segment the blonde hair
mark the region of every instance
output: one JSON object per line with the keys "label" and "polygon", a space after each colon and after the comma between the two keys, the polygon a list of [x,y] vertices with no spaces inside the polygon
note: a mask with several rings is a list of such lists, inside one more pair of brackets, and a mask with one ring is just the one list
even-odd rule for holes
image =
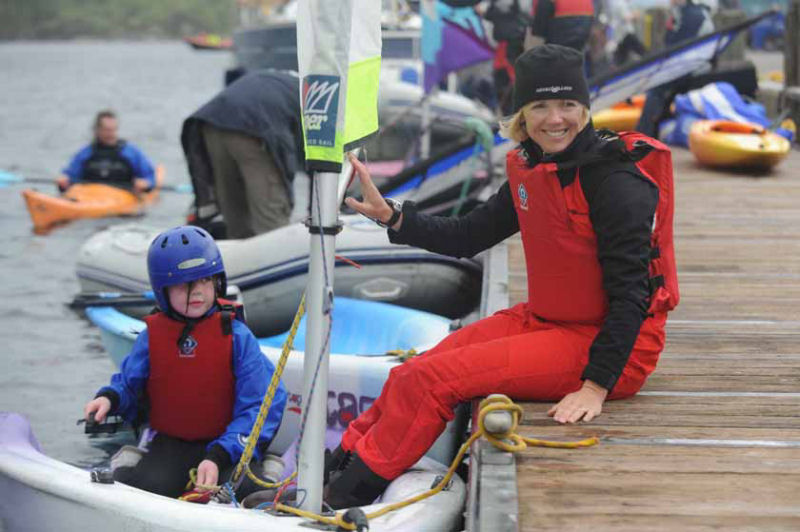
{"label": "blonde hair", "polygon": [[[515,113],[499,120],[500,131],[500,135],[516,142],[521,142],[527,139],[529,136],[525,128],[525,124],[523,112],[538,102],[534,101],[527,104]],[[590,112],[589,108],[581,104],[582,111],[580,131],[589,123],[590,117]]]}

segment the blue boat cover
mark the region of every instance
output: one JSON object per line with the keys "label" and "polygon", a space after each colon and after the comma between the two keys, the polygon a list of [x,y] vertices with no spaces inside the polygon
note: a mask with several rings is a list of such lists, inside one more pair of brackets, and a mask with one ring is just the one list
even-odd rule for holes
{"label": "blue boat cover", "polygon": [[[699,89],[693,90],[675,97],[675,117],[661,122],[659,137],[668,144],[688,147],[688,137],[691,126],[696,120],[705,119],[716,119],[755,124],[765,127],[770,126],[771,121],[766,114],[765,108],[761,103],[745,101],[732,85],[726,82],[716,82]],[[791,141],[794,137],[793,132],[787,129],[779,128],[775,132]]]}
{"label": "blue boat cover", "polygon": [[[406,350],[436,343],[448,334],[450,320],[434,314],[380,302],[367,301],[336,297],[334,302],[330,346],[330,353],[382,355],[391,350]],[[294,349],[302,352],[305,348],[306,317],[303,317],[294,341]],[[280,348],[288,336],[287,332],[273,337],[258,339],[262,345]]]}

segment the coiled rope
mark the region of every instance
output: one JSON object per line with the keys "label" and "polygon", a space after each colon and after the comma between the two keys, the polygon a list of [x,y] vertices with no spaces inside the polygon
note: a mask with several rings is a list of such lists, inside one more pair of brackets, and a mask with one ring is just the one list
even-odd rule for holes
{"label": "coiled rope", "polygon": [[[595,445],[600,442],[597,436],[574,442],[559,442],[523,437],[516,433],[523,410],[505,395],[494,395],[483,400],[479,405],[478,428],[460,448],[445,475],[436,486],[420,494],[398,502],[392,503],[366,515],[367,519],[374,519],[430,497],[442,491],[450,482],[466,452],[475,441],[483,435],[493,446],[508,452],[518,452],[530,447],[540,447],[573,449]],[[274,510],[285,512],[326,524],[336,526],[346,530],[356,530],[356,525],[344,519],[344,510],[331,517],[303,510],[281,503],[277,503],[273,506]],[[512,422],[508,428],[499,432],[490,432],[485,425],[485,417],[495,411],[505,411],[510,413]]]}

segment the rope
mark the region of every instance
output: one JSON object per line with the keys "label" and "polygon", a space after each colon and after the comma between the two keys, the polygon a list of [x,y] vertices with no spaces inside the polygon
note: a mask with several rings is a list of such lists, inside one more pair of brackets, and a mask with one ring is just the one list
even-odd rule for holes
{"label": "rope", "polygon": [[[471,183],[474,178],[481,149],[486,152],[488,158],[492,148],[494,147],[494,135],[490,127],[482,120],[472,117],[467,117],[464,121],[464,125],[475,133],[476,139],[471,158],[471,163],[468,169],[469,178],[464,180],[457,200],[451,212],[451,216],[458,215],[467,197]],[[487,166],[491,177],[491,161],[490,157]]]}
{"label": "rope", "polygon": [[[471,445],[482,436],[494,446],[508,452],[518,452],[530,447],[540,447],[573,449],[595,445],[600,442],[597,436],[574,442],[558,442],[524,437],[515,433],[522,415],[522,408],[514,403],[506,396],[497,395],[486,399],[479,404],[478,428],[460,448],[445,475],[436,486],[418,495],[387,505],[376,511],[366,515],[367,519],[374,519],[430,497],[442,491],[450,482],[458,466]],[[276,502],[273,507],[276,511],[281,511],[347,530],[356,530],[355,524],[344,520],[344,511],[331,516],[325,516]],[[507,431],[500,433],[490,433],[485,427],[484,422],[485,416],[494,411],[508,411],[512,416],[512,423]]]}
{"label": "rope", "polygon": [[283,346],[281,355],[272,377],[266,394],[263,400],[255,422],[247,439],[247,443],[233,474],[230,480],[235,484],[239,483],[242,473],[246,473],[249,478],[258,485],[265,488],[271,488],[280,486],[292,480],[294,475],[278,483],[268,483],[256,477],[248,467],[259,436],[269,411],[275,393],[279,385],[302,317],[305,312],[305,293],[299,305],[287,338]]}

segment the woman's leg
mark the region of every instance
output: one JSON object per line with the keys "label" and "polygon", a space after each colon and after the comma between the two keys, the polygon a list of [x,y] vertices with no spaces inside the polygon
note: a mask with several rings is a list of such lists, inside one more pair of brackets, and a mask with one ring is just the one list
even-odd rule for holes
{"label": "woman's leg", "polygon": [[381,398],[381,412],[377,420],[351,448],[374,473],[386,479],[397,477],[420,458],[429,448],[453,416],[453,408],[460,402],[492,393],[504,393],[516,399],[531,400],[557,400],[582,386],[581,375],[588,360],[588,351],[597,331],[597,327],[562,328],[551,324],[537,323],[529,325],[531,332],[498,338],[420,357],[393,369]]}
{"label": "woman's leg", "polygon": [[[496,338],[520,334],[526,330],[527,320],[523,305],[517,305],[467,326],[452,333],[445,338],[438,344],[418,358],[425,358],[463,346],[475,343],[482,343]],[[342,438],[342,448],[348,451],[353,450],[357,442],[381,416],[382,406],[386,396],[392,394],[393,381],[390,377],[385,384],[380,395],[367,411],[363,413],[349,424]]]}

